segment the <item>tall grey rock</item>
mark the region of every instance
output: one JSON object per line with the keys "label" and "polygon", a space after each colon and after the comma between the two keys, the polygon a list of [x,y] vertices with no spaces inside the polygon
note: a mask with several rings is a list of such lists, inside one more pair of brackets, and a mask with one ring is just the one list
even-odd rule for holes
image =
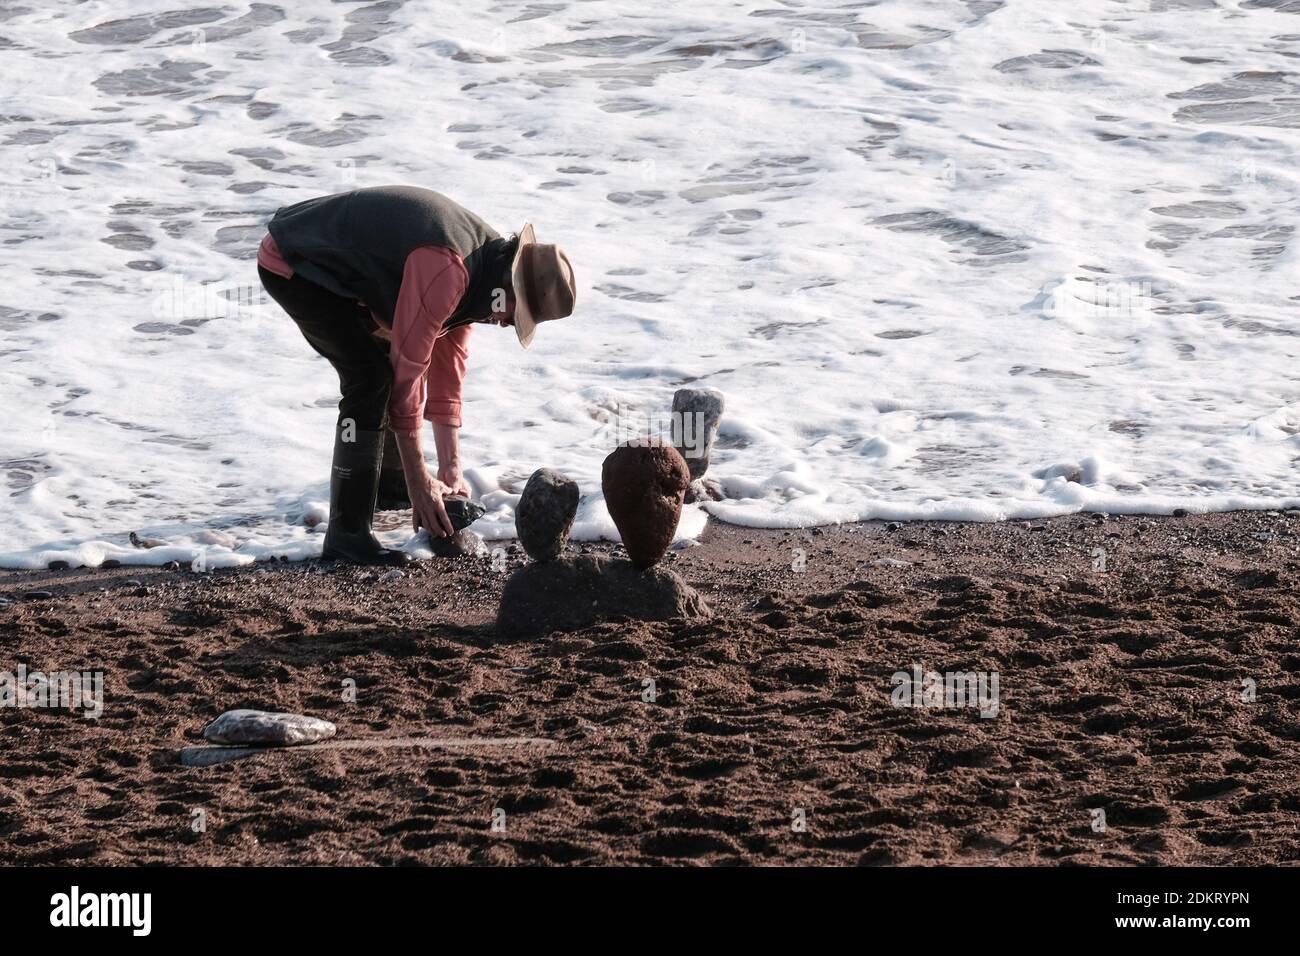
{"label": "tall grey rock", "polygon": [[675,392],[672,404],[672,442],[686,461],[692,481],[699,479],[707,470],[711,453],[725,404],[723,392],[712,388],[683,388]]}

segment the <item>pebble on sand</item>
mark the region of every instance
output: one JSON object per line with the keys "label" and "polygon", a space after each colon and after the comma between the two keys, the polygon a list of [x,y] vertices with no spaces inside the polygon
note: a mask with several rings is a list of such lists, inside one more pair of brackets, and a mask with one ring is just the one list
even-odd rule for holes
{"label": "pebble on sand", "polygon": [[688,504],[706,501],[721,501],[726,497],[725,492],[720,482],[711,477],[703,477],[690,482],[683,501]]}
{"label": "pebble on sand", "polygon": [[297,714],[268,712],[249,709],[238,709],[223,713],[205,728],[203,737],[212,743],[234,745],[294,746],[329,739],[336,734],[336,725],[321,719]]}
{"label": "pebble on sand", "polygon": [[620,533],[624,547],[633,564],[639,568],[648,568],[661,559],[673,539],[680,516],[685,491],[689,482],[688,468],[680,453],[670,445],[653,439],[640,443],[620,446],[604,460],[602,471],[602,487],[609,512]]}
{"label": "pebble on sand", "polygon": [[516,529],[521,543],[527,552],[535,561],[541,562],[557,558],[563,550],[573,524],[580,496],[578,484],[555,470],[543,468],[534,472],[524,488],[515,516]]}
{"label": "pebble on sand", "polygon": [[195,540],[201,544],[217,546],[233,549],[236,547],[236,540],[231,535],[216,529],[204,529],[195,534]]}
{"label": "pebble on sand", "polygon": [[430,536],[429,541],[432,552],[435,556],[452,558],[466,556],[476,556],[487,549],[481,536],[472,531],[461,529],[449,537],[438,538]]}

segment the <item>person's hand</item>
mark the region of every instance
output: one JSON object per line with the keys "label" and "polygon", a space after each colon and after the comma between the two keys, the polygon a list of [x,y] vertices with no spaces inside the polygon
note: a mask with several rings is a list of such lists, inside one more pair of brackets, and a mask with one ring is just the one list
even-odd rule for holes
{"label": "person's hand", "polygon": [[424,481],[408,488],[412,504],[412,517],[413,529],[418,532],[422,528],[426,529],[431,538],[442,538],[452,536],[455,531],[446,512],[442,497],[452,492],[442,481],[433,479],[423,470]]}
{"label": "person's hand", "polygon": [[446,494],[462,496],[467,498],[472,497],[470,486],[463,476],[459,468],[440,468],[438,472],[438,480],[450,489]]}

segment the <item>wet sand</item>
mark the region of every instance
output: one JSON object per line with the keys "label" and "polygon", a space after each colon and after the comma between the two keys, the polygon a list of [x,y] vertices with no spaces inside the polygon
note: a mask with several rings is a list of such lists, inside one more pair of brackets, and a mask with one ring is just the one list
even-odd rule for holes
{"label": "wet sand", "polygon": [[[531,642],[498,642],[491,621],[505,576],[483,559],[427,561],[398,580],[379,582],[380,572],[308,562],[202,574],[142,568],[1,574],[0,668],[104,670],[107,680],[102,718],[42,709],[0,709],[0,828],[12,863],[352,864],[966,864],[1262,864],[1300,861],[1300,644],[1297,640],[1300,514],[1255,512],[1177,518],[1076,516],[1033,523],[868,525],[784,532],[711,525],[702,545],[671,554],[669,565],[702,591],[717,613],[709,623],[608,623]],[[202,745],[201,728],[218,713],[237,706],[305,712],[337,722],[340,740],[431,738],[546,738],[550,746],[471,745],[454,750],[394,747],[271,753],[211,767],[181,767],[179,748]],[[984,719],[975,708],[894,707],[890,676],[913,667],[998,675],[998,714]]]}

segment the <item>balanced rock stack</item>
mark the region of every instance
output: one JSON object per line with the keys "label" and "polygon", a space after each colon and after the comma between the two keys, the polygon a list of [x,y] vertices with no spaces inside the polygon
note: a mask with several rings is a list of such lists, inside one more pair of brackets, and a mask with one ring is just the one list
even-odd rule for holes
{"label": "balanced rock stack", "polygon": [[526,485],[517,510],[516,527],[526,551],[536,562],[515,571],[504,587],[497,619],[497,635],[509,639],[533,638],[557,629],[573,629],[610,619],[664,620],[707,616],[708,609],[698,594],[673,572],[652,566],[662,557],[675,532],[689,475],[684,460],[670,445],[656,444],[640,446],[622,446],[606,459],[601,475],[606,501],[631,560],[561,554],[576,515],[578,496],[577,484],[549,469],[538,470]]}
{"label": "balanced rock stack", "polygon": [[682,388],[674,393],[672,405],[672,438],[674,447],[681,453],[688,467],[690,482],[684,500],[688,503],[709,498],[716,500],[722,497],[721,489],[716,481],[704,477],[709,465],[710,456],[726,401],[722,392],[711,388]]}

